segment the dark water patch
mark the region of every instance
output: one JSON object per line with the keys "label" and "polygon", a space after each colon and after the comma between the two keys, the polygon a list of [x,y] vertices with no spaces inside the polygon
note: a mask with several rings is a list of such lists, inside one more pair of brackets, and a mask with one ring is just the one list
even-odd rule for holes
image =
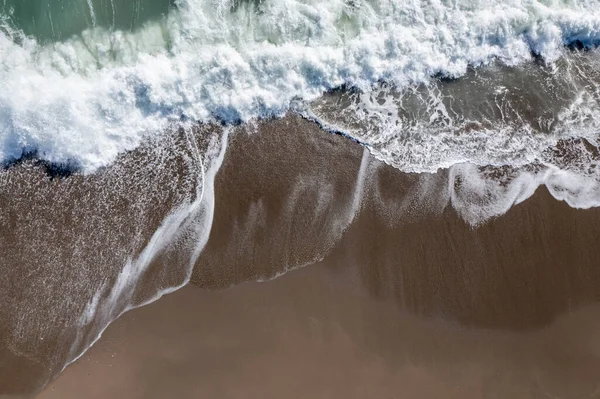
{"label": "dark water patch", "polygon": [[569,42],[566,43],[566,48],[572,51],[589,51],[598,48],[600,45],[600,43],[596,41],[588,39],[578,39],[573,41]]}
{"label": "dark water patch", "polygon": [[60,179],[69,177],[82,171],[81,165],[79,165],[73,161],[65,163],[53,163],[40,158],[38,151],[30,151],[23,154],[20,158],[7,161],[0,164],[0,168],[5,171],[26,164],[31,165],[44,171],[47,176],[51,179]]}

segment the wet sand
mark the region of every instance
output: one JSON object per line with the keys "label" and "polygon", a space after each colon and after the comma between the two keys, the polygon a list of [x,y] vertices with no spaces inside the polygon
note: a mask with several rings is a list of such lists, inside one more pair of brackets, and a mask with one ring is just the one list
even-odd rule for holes
{"label": "wet sand", "polygon": [[[203,145],[201,138],[211,136],[205,132],[198,132],[198,143],[193,143],[181,132],[173,132],[158,143],[151,143],[119,158],[113,165],[92,175],[60,174],[34,159],[26,159],[0,171],[0,346],[0,397],[27,395],[37,391],[91,344],[106,325],[127,308],[144,303],[166,288],[185,283],[191,270],[188,251],[169,247],[177,236],[162,229],[161,242],[151,245],[154,236],[174,209],[186,210],[198,195],[198,187],[203,183],[198,171],[201,164],[195,155]],[[183,222],[179,231],[187,236],[179,240],[180,246],[202,234],[191,234]],[[193,215],[194,227],[204,225],[201,219],[204,208],[200,207]]]}
{"label": "wet sand", "polygon": [[252,134],[234,134],[215,186],[215,214],[210,239],[193,272],[193,284],[148,306],[127,313],[107,329],[99,342],[37,397],[42,398],[365,398],[567,398],[600,397],[600,260],[598,249],[600,210],[575,210],[553,199],[544,188],[506,214],[477,227],[467,224],[448,203],[449,178],[447,170],[434,175],[405,175],[371,158],[356,143],[318,131],[314,125],[294,117],[268,124]]}
{"label": "wet sand", "polygon": [[357,291],[347,275],[341,276],[325,267],[309,267],[265,284],[249,283],[227,291],[209,292],[188,287],[149,306],[129,313],[110,327],[101,341],[45,391],[39,398],[205,398],[275,398],[282,397],[359,398],[370,397],[427,398],[431,397],[480,398],[596,397],[598,393],[598,340],[600,308],[593,306],[566,315],[542,330],[526,333],[466,330],[437,320],[424,320],[406,313],[386,301],[380,302]]}

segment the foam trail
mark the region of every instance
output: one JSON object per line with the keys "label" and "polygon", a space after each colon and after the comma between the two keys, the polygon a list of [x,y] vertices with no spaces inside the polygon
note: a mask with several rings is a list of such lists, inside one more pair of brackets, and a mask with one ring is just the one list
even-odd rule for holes
{"label": "foam trail", "polygon": [[[206,182],[203,194],[205,197],[206,206],[205,226],[199,223],[195,223],[191,226],[195,229],[198,238],[196,241],[195,247],[190,258],[188,270],[186,277],[186,284],[190,280],[193,269],[198,259],[208,240],[210,231],[214,217],[215,199],[214,184],[216,175],[224,160],[231,129],[224,129],[220,151],[213,161],[213,166],[204,178]],[[200,202],[195,206],[200,206]]]}
{"label": "foam trail", "polygon": [[88,7],[89,9],[90,15],[92,22],[92,26],[95,27],[96,27],[97,23],[97,20],[93,5],[92,0],[87,0]]}
{"label": "foam trail", "polygon": [[[367,148],[364,148],[359,169],[357,174],[355,187],[349,212],[348,213],[348,220],[339,229],[340,238],[352,223],[359,213],[361,208],[363,199],[365,194],[365,184],[370,173],[369,168],[371,156]],[[340,239],[338,238],[336,242]]]}
{"label": "foam trail", "polygon": [[[194,138],[186,134],[189,143],[196,147],[198,164],[198,169],[201,175],[201,182],[198,186],[195,201],[176,210],[165,218],[162,224],[154,233],[148,244],[136,258],[127,261],[106,297],[106,285],[101,286],[85,309],[80,321],[80,331],[86,330],[92,321],[98,330],[92,334],[92,338],[84,342],[80,333],[71,347],[70,357],[61,370],[77,360],[97,341],[108,326],[125,312],[152,303],[164,296],[177,290],[189,283],[193,268],[209,237],[214,213],[214,179],[223,161],[227,145],[228,130],[227,129],[219,140],[214,140],[211,146],[205,154],[210,163],[206,168],[202,160]],[[133,297],[140,280],[153,260],[170,245],[181,240],[182,235],[187,232],[191,232],[184,241],[189,241],[190,255],[184,278],[177,284],[160,289],[151,296],[140,301],[135,301]]]}

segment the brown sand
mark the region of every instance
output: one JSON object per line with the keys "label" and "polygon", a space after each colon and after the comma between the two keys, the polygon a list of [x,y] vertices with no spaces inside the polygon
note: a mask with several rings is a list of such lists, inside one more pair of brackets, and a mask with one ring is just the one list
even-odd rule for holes
{"label": "brown sand", "polygon": [[[529,200],[512,208],[507,214],[473,230],[447,205],[447,175],[405,175],[370,159],[360,175],[362,148],[337,136],[325,135],[308,122],[290,118],[272,123],[253,135],[236,134],[216,183],[216,211],[211,238],[193,274],[194,284],[149,306],[128,313],[112,325],[97,344],[44,391],[38,398],[310,398],[600,398],[600,256],[598,249],[600,210],[575,210],[553,199],[542,188]],[[209,291],[257,279],[268,279],[311,262],[317,262],[265,283],[250,282],[219,291]],[[362,209],[354,221],[356,192],[361,192]],[[357,190],[357,175],[365,177],[364,190]]]}
{"label": "brown sand", "polygon": [[208,292],[189,287],[154,304],[128,314],[111,326],[101,341],[38,397],[43,398],[302,398],[427,398],[436,397],[479,398],[596,397],[598,385],[598,342],[600,307],[589,307],[563,317],[547,328],[528,333],[469,331],[434,320],[422,320],[399,310],[388,302],[379,302],[355,289],[349,276],[341,276],[324,267],[309,267],[265,284],[251,283],[221,292]]}

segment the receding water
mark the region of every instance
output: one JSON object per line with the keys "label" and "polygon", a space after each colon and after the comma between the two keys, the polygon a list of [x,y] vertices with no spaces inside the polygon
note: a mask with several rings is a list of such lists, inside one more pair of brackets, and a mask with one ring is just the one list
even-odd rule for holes
{"label": "receding water", "polygon": [[150,20],[158,19],[165,15],[174,5],[175,0],[0,0],[0,13],[9,20],[12,27],[23,31],[26,35],[33,36],[41,42],[58,41],[79,33],[88,28],[98,26],[106,28],[125,30],[132,30]]}

